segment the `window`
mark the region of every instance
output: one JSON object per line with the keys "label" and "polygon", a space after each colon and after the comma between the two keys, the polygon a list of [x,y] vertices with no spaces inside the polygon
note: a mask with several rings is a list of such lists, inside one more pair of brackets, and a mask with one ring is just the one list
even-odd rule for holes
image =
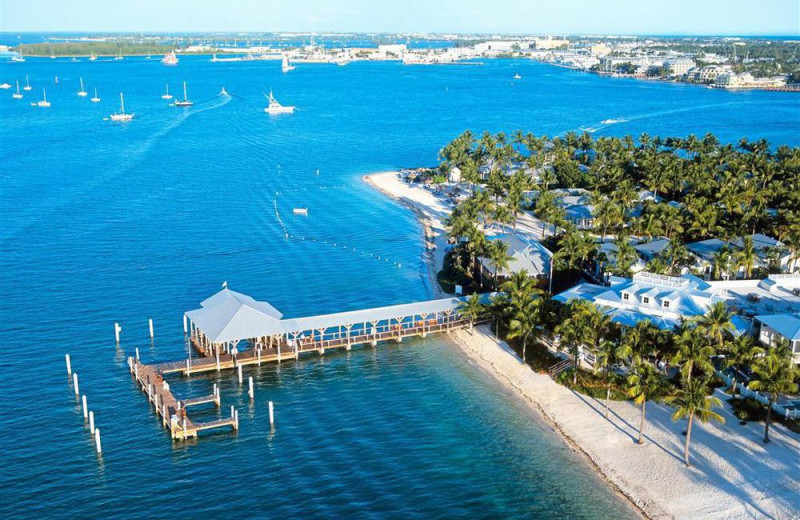
{"label": "window", "polygon": [[668,308],[670,307],[670,303],[668,300],[663,302],[663,306],[664,308]]}
{"label": "window", "polygon": [[622,293],[622,296],[623,300],[629,300],[629,294],[627,293]]}
{"label": "window", "polygon": [[643,302],[644,304],[648,304],[650,299],[648,299],[650,298],[646,296],[644,297],[643,298]]}

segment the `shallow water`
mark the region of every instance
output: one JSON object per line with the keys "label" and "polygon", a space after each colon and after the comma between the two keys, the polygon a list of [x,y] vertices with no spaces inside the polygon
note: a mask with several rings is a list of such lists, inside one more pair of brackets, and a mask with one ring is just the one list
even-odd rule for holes
{"label": "shallow water", "polygon": [[[765,137],[775,144],[800,144],[800,98],[788,94],[755,92],[732,93],[688,86],[602,78],[528,62],[494,61],[481,66],[407,67],[392,63],[353,63],[347,66],[303,65],[285,76],[276,62],[209,63],[206,58],[185,58],[173,69],[145,59],[87,62],[42,59],[0,64],[0,82],[29,77],[34,88],[19,102],[0,92],[2,202],[1,215],[0,385],[6,398],[0,416],[0,438],[6,466],[0,477],[0,515],[87,517],[160,515],[167,511],[285,517],[622,517],[628,508],[550,431],[439,338],[316,357],[258,371],[254,406],[230,373],[221,375],[223,411],[232,404],[241,410],[241,432],[214,434],[186,444],[171,442],[129,376],[124,360],[138,346],[145,361],[175,360],[186,353],[180,316],[228,281],[231,288],[271,302],[288,317],[429,299],[421,232],[411,213],[362,184],[359,176],[372,171],[435,163],[438,149],[464,129],[506,131],[522,128],[552,135],[585,128],[599,135],[716,133],[723,141]],[[102,431],[104,455],[97,458],[65,374],[63,355],[69,351]],[[166,81],[177,95],[185,78],[195,107],[181,110],[160,99]],[[179,396],[207,394],[216,376],[173,381]],[[299,107],[293,116],[264,115],[262,92],[272,89],[281,102]],[[120,88],[136,120],[125,126],[102,120],[117,107]],[[76,96],[79,76],[103,98],[98,105]],[[278,430],[270,437],[266,409],[268,399],[276,402]],[[52,108],[31,108],[44,85]],[[122,345],[113,345],[113,322],[123,324]],[[147,338],[147,318],[155,320],[156,342]],[[308,217],[291,215],[298,206],[310,208]],[[216,96],[223,84],[233,97]],[[216,416],[213,407],[197,418]]]}

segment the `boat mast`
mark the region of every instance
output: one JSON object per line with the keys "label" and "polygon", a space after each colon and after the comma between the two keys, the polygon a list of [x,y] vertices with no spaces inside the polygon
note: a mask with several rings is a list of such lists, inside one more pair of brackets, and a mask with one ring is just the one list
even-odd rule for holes
{"label": "boat mast", "polygon": [[120,94],[121,106],[121,114],[123,115],[125,114],[124,103],[124,99],[122,91]]}
{"label": "boat mast", "polygon": [[188,101],[187,92],[187,88],[185,80],[183,83],[184,95],[184,101]]}

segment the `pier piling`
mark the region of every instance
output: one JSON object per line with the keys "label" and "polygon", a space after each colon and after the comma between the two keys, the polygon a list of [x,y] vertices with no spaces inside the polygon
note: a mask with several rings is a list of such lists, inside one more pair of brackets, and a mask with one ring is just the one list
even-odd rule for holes
{"label": "pier piling", "polygon": [[72,374],[71,367],[70,355],[66,353],[65,358],[67,371],[68,375],[71,375]]}
{"label": "pier piling", "polygon": [[82,397],[82,407],[83,415],[84,419],[88,419],[88,415],[87,398],[85,394]]}
{"label": "pier piling", "polygon": [[153,339],[154,337],[154,332],[153,321],[151,317],[149,320],[149,330],[150,338]]}
{"label": "pier piling", "polygon": [[93,411],[89,411],[89,419],[90,433],[93,434],[95,433],[95,428],[94,415]]}
{"label": "pier piling", "polygon": [[114,323],[115,335],[116,343],[119,344],[120,340],[120,333],[122,330],[121,326],[116,322]]}
{"label": "pier piling", "polygon": [[94,434],[95,438],[96,450],[98,454],[102,454],[102,448],[101,441],[100,432],[99,428],[96,428]]}
{"label": "pier piling", "polygon": [[253,378],[251,375],[249,378],[249,396],[252,401],[254,398],[254,385]]}
{"label": "pier piling", "polygon": [[80,395],[79,389],[78,376],[77,372],[73,372],[73,381],[74,391],[76,396]]}
{"label": "pier piling", "polygon": [[140,357],[139,352],[139,350],[137,346],[135,349],[135,356],[137,361],[139,361]]}
{"label": "pier piling", "polygon": [[240,363],[238,366],[238,380],[240,384],[243,382],[243,375],[242,366]]}
{"label": "pier piling", "polygon": [[184,313],[183,318],[183,330],[185,336],[188,332],[187,321],[187,317]]}
{"label": "pier piling", "polygon": [[269,401],[268,405],[270,426],[274,428],[274,409],[273,402]]}

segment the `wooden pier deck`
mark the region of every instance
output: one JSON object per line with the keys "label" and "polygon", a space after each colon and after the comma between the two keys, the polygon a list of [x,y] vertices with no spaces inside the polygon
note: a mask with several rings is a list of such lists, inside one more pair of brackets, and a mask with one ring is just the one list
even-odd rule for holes
{"label": "wooden pier deck", "polygon": [[239,370],[243,367],[299,359],[300,354],[315,353],[322,355],[331,348],[348,350],[357,345],[376,345],[389,341],[402,342],[405,338],[416,337],[424,338],[431,333],[447,333],[471,324],[459,313],[465,298],[453,298],[341,313],[284,320],[279,312],[269,305],[226,288],[202,303],[204,307],[184,315],[184,332],[188,334],[192,350],[200,356],[178,361],[144,365],[136,358],[128,357],[129,369],[175,440],[196,437],[200,431],[223,427],[239,430],[238,413],[232,406],[230,417],[201,423],[193,421],[187,416],[187,407],[213,402],[218,408],[221,404],[217,387],[211,395],[179,399],[172,393],[164,376],[171,374],[191,375],[226,370]]}

